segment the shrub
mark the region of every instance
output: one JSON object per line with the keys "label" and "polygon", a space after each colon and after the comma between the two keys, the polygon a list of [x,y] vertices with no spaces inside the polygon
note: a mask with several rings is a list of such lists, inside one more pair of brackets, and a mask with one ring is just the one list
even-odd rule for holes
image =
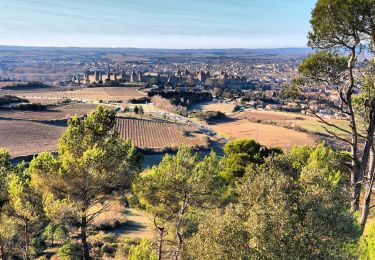
{"label": "shrub", "polygon": [[237,112],[241,110],[243,108],[241,106],[237,105],[236,105],[233,110],[233,112]]}
{"label": "shrub", "polygon": [[104,254],[112,256],[114,256],[117,250],[118,246],[118,245],[113,243],[111,244],[106,243],[106,244],[103,245],[101,249],[101,252],[104,256]]}
{"label": "shrub", "polygon": [[47,110],[47,107],[48,106],[37,103],[32,103],[34,104],[20,104],[14,107],[15,110],[32,111],[43,111]]}
{"label": "shrub", "polygon": [[359,246],[359,250],[358,248],[359,254],[359,259],[375,259],[375,223],[374,223],[368,226],[368,231],[367,235],[363,235],[360,241]]}
{"label": "shrub", "polygon": [[58,253],[57,254],[60,258],[62,260],[77,260],[81,259],[81,248],[80,244],[72,243],[67,243],[58,249]]}
{"label": "shrub", "polygon": [[157,256],[152,243],[146,239],[142,239],[140,243],[137,245],[135,245],[130,247],[128,256],[128,260],[156,260],[157,258]]}

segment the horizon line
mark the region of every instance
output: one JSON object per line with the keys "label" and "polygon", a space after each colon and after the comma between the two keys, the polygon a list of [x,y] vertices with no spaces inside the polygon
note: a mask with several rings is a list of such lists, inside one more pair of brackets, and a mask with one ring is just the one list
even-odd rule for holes
{"label": "horizon line", "polygon": [[305,47],[274,47],[254,48],[248,47],[218,48],[212,47],[214,48],[203,48],[205,47],[199,48],[171,48],[149,47],[109,47],[99,46],[95,47],[91,46],[84,47],[86,46],[59,46],[37,45],[1,45],[0,43],[0,48],[54,48],[59,49],[57,48],[74,49],[72,48],[79,49],[113,49],[111,50],[120,49],[128,49],[151,50],[272,50],[295,49],[306,49],[312,50],[312,48],[307,46]]}

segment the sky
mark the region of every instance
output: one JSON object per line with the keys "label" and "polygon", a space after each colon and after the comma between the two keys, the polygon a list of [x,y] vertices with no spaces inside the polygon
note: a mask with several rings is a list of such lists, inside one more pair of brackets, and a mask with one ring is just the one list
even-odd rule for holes
{"label": "sky", "polygon": [[307,41],[306,34],[310,30],[309,19],[316,0],[0,0],[1,11],[0,20],[0,45],[72,47],[125,47],[148,48],[183,49],[212,48],[270,48],[305,47]]}

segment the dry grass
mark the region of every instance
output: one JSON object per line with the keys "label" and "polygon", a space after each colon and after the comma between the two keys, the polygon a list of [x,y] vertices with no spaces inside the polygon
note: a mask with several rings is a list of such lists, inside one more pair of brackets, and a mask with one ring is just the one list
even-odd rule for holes
{"label": "dry grass", "polygon": [[235,117],[241,119],[246,119],[254,121],[260,120],[265,121],[277,121],[292,120],[296,120],[296,117],[300,117],[300,115],[289,113],[282,112],[264,111],[251,110],[251,111],[242,112]]}
{"label": "dry grass", "polygon": [[[154,235],[153,224],[149,216],[144,212],[140,210],[127,208],[124,207],[119,200],[114,200],[109,203],[109,210],[102,213],[95,218],[92,224],[98,228],[111,227],[111,229],[106,231],[107,232],[115,235],[121,238],[147,238],[151,239]],[[93,212],[100,210],[101,206],[99,205],[92,208]]]}
{"label": "dry grass", "polygon": [[289,150],[295,145],[313,145],[317,142],[308,134],[277,126],[271,125],[260,124],[249,121],[245,119],[236,119],[232,121],[218,123],[210,126],[213,130],[231,139],[253,139],[262,144],[271,147],[280,147],[285,150]]}
{"label": "dry grass", "polygon": [[203,103],[201,104],[197,104],[191,109],[196,110],[194,109],[203,111],[201,112],[215,111],[219,111],[228,115],[232,114],[235,107],[235,105],[230,103]]}
{"label": "dry grass", "polygon": [[[251,110],[239,114],[234,117],[240,119],[245,119],[254,122],[268,123],[272,122],[272,123],[282,127],[293,128],[300,128],[312,133],[327,134],[326,130],[323,127],[323,123],[319,122],[317,118],[313,116],[309,116],[293,113],[280,112],[270,111],[265,111]],[[332,119],[327,118],[326,120],[330,123],[337,125],[344,129],[348,129],[348,121]],[[334,127],[328,127],[329,131],[334,131],[342,136],[346,135],[342,132],[338,132]]]}
{"label": "dry grass", "polygon": [[[114,226],[116,222],[120,223],[124,223],[126,221],[125,212],[125,208],[118,200],[114,200],[114,201],[109,202],[109,210],[104,212],[100,214],[94,219],[93,224],[93,225],[98,227],[103,226]],[[91,210],[94,212],[98,211],[103,207],[100,205],[96,205],[98,206],[94,206]]]}

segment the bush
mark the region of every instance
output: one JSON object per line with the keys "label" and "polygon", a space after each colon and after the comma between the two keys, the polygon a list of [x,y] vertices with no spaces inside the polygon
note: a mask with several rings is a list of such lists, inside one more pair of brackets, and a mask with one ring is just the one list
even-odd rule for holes
{"label": "bush", "polygon": [[203,114],[203,118],[206,120],[218,120],[226,118],[226,115],[223,113],[219,111],[209,111]]}
{"label": "bush", "polygon": [[15,110],[32,111],[43,111],[47,110],[47,107],[48,106],[37,103],[32,103],[34,104],[20,104],[14,107]]}
{"label": "bush", "polygon": [[25,103],[29,102],[28,100],[19,98],[20,97],[9,95],[3,95],[5,96],[0,96],[0,106],[2,106],[6,105],[19,103],[23,102]]}
{"label": "bush", "polygon": [[117,244],[112,244],[114,243],[110,244],[107,243],[103,245],[101,249],[101,254],[105,254],[107,255],[114,256],[117,250],[118,246]]}
{"label": "bush", "polygon": [[130,247],[128,256],[128,260],[156,260],[157,258],[157,256],[152,243],[146,239],[142,239],[140,243],[137,245],[135,245]]}
{"label": "bush", "polygon": [[375,223],[371,224],[370,223],[368,227],[368,231],[367,235],[363,235],[360,241],[359,246],[359,250],[358,248],[359,254],[359,259],[375,259]]}
{"label": "bush", "polygon": [[81,248],[80,244],[72,243],[67,243],[58,249],[58,253],[57,254],[60,258],[62,260],[77,260],[81,259]]}
{"label": "bush", "polygon": [[233,112],[237,112],[241,110],[243,108],[241,106],[237,105],[236,105],[233,110]]}

